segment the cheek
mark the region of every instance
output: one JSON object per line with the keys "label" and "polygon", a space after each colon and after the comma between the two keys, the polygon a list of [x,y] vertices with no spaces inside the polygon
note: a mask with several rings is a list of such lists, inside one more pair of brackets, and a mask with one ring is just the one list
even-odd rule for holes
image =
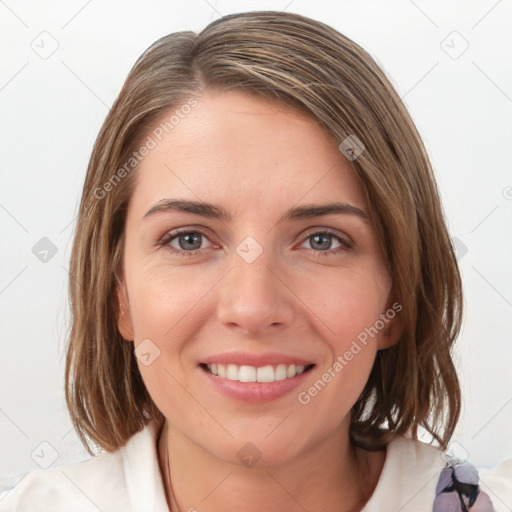
{"label": "cheek", "polygon": [[[207,315],[204,309],[209,292],[218,280],[217,276],[210,276],[206,273],[198,273],[193,266],[188,267],[173,268],[168,265],[141,265],[132,267],[130,286],[130,306],[138,366],[142,377],[149,392],[158,407],[171,419],[177,404],[189,404],[190,398],[185,391],[194,375],[185,370],[190,370],[190,354],[187,352],[201,328],[201,323]],[[149,352],[149,364],[145,364],[148,358],[140,355]],[[175,404],[170,411],[169,404]]]}
{"label": "cheek", "polygon": [[[385,310],[390,284],[389,280],[380,273],[374,273],[371,268],[362,273],[345,274],[336,279],[332,279],[323,290],[310,293],[308,302],[314,305],[313,311],[318,315],[317,330],[323,333],[322,337],[329,349],[329,357],[323,361],[322,370],[317,379],[309,388],[303,390],[303,401],[299,395],[299,402],[309,407],[322,417],[330,410],[333,422],[340,421],[360,395],[367,381],[373,365],[377,351],[377,341],[385,325],[380,319]],[[347,407],[340,409],[340,403]]]}
{"label": "cheek", "polygon": [[132,271],[132,278],[129,284],[130,296],[130,306],[135,336],[136,340],[147,337],[153,337],[157,340],[165,338],[171,335],[172,331],[181,328],[180,324],[187,324],[183,320],[194,311],[202,299],[215,284],[215,279],[207,273],[198,274],[193,268],[174,268],[163,265],[148,267],[140,266]]}
{"label": "cheek", "polygon": [[[194,282],[186,279],[182,272],[167,269],[164,273],[156,267],[149,269],[140,266],[132,281],[132,296],[130,302],[134,332],[138,367],[146,387],[155,404],[165,416],[174,422],[179,420],[179,414],[184,414],[190,405],[190,397],[185,390],[190,385],[191,375],[184,370],[183,363],[186,358],[183,352],[196,332],[188,321],[199,309],[201,296],[205,294]],[[150,352],[149,361],[140,356],[145,352]]]}
{"label": "cheek", "polygon": [[376,273],[371,268],[366,271],[360,272],[334,274],[330,280],[326,281],[324,286],[316,287],[311,283],[309,296],[305,293],[308,303],[312,305],[312,309],[325,324],[326,338],[330,340],[330,345],[337,350],[343,350],[346,345],[373,326],[385,310],[390,288],[390,282],[386,277]]}
{"label": "cheek", "polygon": [[316,437],[322,438],[334,430],[348,418],[351,410],[364,389],[372,368],[375,357],[376,351],[374,346],[353,345],[341,354],[337,354],[332,363],[323,368],[322,372],[318,372],[315,379],[309,381],[308,386],[299,390],[296,397],[298,404],[299,411],[306,415]]}
{"label": "cheek", "polygon": [[311,418],[318,418],[318,421],[312,420],[320,431],[326,434],[343,420],[359,397],[367,382],[377,353],[377,341],[380,330],[374,328],[384,310],[387,296],[375,289],[375,279],[355,276],[351,280],[345,275],[345,279],[332,282],[325,293],[311,294],[310,298],[321,321],[317,322],[317,331],[322,333],[322,337],[328,348],[328,357],[323,360],[315,379],[309,381],[297,394],[297,400]]}

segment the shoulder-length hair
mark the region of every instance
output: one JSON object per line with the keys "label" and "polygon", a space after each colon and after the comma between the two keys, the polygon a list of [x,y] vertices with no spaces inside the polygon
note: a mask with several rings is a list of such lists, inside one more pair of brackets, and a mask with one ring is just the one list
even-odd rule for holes
{"label": "shoulder-length hair", "polygon": [[92,152],[83,189],[70,264],[70,295],[72,322],[66,362],[66,400],[76,431],[91,455],[90,440],[109,452],[117,449],[151,420],[162,423],[164,419],[145,387],[136,363],[133,344],[122,339],[118,329],[117,276],[121,270],[126,213],[137,171],[133,155],[158,121],[181,106],[188,104],[205,89],[236,90],[277,100],[308,114],[340,145],[350,136],[365,146],[358,158],[349,160],[366,194],[371,217],[385,255],[393,286],[393,295],[402,306],[403,335],[393,347],[379,351],[366,386],[351,411],[351,438],[366,449],[382,449],[395,435],[409,435],[416,439],[419,429],[425,429],[440,446],[446,448],[460,415],[460,387],[450,352],[461,326],[462,308],[461,280],[453,247],[443,217],[437,186],[425,147],[401,99],[382,70],[365,50],[329,26],[296,14],[267,11],[229,15],[215,21],[198,34],[189,31],[170,34],[156,41],[141,55],[130,72],[99,133]]}

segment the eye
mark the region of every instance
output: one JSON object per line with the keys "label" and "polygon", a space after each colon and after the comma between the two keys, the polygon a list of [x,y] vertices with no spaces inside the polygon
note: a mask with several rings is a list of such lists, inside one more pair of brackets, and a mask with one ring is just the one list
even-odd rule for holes
{"label": "eye", "polygon": [[[352,244],[347,238],[335,233],[328,229],[314,232],[308,235],[302,244],[308,242],[316,257],[321,256],[326,256],[346,252],[352,249]],[[333,238],[337,245],[333,249]]]}
{"label": "eye", "polygon": [[185,230],[178,230],[170,232],[163,236],[157,244],[161,246],[165,246],[173,253],[186,256],[195,255],[203,251],[205,248],[201,248],[204,241],[208,239],[205,234],[200,231],[187,229]]}
{"label": "eye", "polygon": [[[198,254],[209,248],[216,246],[210,242],[208,238],[202,231],[191,229],[183,229],[168,232],[158,241],[157,245],[163,246],[172,253],[181,256],[193,256]],[[312,252],[315,257],[332,255],[347,252],[352,249],[352,244],[348,238],[325,227],[324,229],[311,232],[306,237],[302,244],[308,243]],[[202,246],[206,241],[209,245],[206,247]]]}

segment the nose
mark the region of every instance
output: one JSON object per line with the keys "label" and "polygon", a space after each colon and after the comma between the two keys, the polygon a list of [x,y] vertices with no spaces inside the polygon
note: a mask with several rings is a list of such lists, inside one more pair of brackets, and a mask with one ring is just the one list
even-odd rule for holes
{"label": "nose", "polygon": [[217,289],[220,294],[218,306],[218,319],[224,325],[234,329],[238,329],[250,335],[263,334],[282,328],[291,324],[294,317],[293,295],[282,268],[272,257],[270,251],[264,251],[254,261],[248,262],[238,254],[234,254],[232,268],[220,283]]}

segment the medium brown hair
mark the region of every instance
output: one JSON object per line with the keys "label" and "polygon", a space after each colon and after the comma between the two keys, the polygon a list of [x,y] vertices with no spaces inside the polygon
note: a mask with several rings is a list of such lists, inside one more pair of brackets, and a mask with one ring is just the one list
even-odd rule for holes
{"label": "medium brown hair", "polygon": [[125,165],[148,133],[164,116],[206,89],[241,91],[277,100],[308,114],[339,144],[349,136],[357,137],[365,149],[351,164],[365,191],[370,215],[380,241],[393,283],[393,296],[402,307],[403,334],[393,347],[379,351],[365,388],[352,409],[351,438],[366,449],[381,449],[396,435],[409,434],[416,439],[419,427],[425,429],[442,448],[446,447],[460,415],[460,388],[450,351],[460,328],[462,312],[461,281],[454,250],[445,224],[435,179],[424,145],[404,105],[384,73],[366,51],[333,28],[297,14],[267,11],[229,15],[213,22],[199,33],[179,32],[160,38],[141,55],[129,74],[100,131],[89,162],[78,217],[70,265],[70,293],[72,324],[66,362],[66,398],[73,424],[89,453],[91,441],[108,451],[115,451],[152,419],[161,423],[164,419],[146,389],[137,366],[133,344],[122,339],[117,326],[116,276],[121,272],[126,210],[136,179],[136,167],[128,173]]}

